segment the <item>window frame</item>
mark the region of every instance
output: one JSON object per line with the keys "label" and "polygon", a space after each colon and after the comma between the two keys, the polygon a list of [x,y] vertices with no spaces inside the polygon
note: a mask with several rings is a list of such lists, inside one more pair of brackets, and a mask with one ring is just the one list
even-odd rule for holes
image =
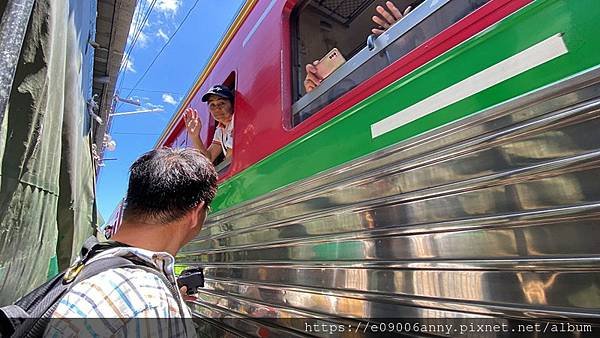
{"label": "window frame", "polygon": [[391,45],[426,19],[446,5],[454,0],[425,1],[414,9],[405,17],[393,25],[378,37],[372,39],[372,34],[366,37],[366,41],[372,40],[372,44],[368,43],[355,55],[340,67],[313,90],[296,99],[302,89],[302,65],[298,65],[299,61],[299,18],[302,11],[311,1],[305,0],[294,9],[290,18],[292,61],[291,67],[292,83],[291,93],[292,103],[289,113],[290,128],[296,128],[309,118],[319,113],[319,111],[339,98],[335,98],[317,111],[298,122],[294,123],[296,115],[302,113],[302,111],[331,90],[336,85],[345,79],[353,72],[373,58],[386,52],[387,47]]}
{"label": "window frame", "polygon": [[[237,68],[231,71],[227,76],[220,84],[228,87],[234,94],[233,102],[232,103],[233,117],[235,120],[235,115],[238,113],[236,109],[238,98],[237,91],[238,77],[238,73]],[[231,148],[234,153],[231,157],[227,158],[224,153],[222,154],[223,158],[218,164],[214,165],[217,172],[220,176],[226,175],[232,168],[233,158],[235,155],[236,129],[234,125],[232,132],[233,134],[233,143]],[[209,110],[207,106],[206,108],[209,116],[214,122],[214,128],[212,134],[214,137],[218,123],[212,116],[211,112]],[[209,146],[212,144],[212,137],[208,140]]]}

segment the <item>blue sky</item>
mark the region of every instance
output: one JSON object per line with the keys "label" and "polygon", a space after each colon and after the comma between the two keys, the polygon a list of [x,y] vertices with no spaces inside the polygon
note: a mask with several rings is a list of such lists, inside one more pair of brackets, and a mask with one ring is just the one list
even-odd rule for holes
{"label": "blue sky", "polygon": [[[200,73],[240,8],[243,4],[243,0],[139,0],[131,27],[126,52],[130,49],[136,33],[144,24],[129,55],[124,57],[124,63],[117,84],[119,97],[130,97],[141,102],[141,107],[123,103],[117,105],[116,112],[127,112],[145,109],[165,109],[163,111],[113,117],[110,135],[116,143],[115,151],[105,151],[104,158],[113,160],[106,160],[105,165],[101,170],[97,187],[97,200],[102,217],[107,220],[126,191],[129,167],[139,155],[153,148],[159,136]],[[148,67],[166,44],[164,49],[150,68]],[[150,13],[144,23],[143,16]],[[148,11],[154,2],[152,12]]]}

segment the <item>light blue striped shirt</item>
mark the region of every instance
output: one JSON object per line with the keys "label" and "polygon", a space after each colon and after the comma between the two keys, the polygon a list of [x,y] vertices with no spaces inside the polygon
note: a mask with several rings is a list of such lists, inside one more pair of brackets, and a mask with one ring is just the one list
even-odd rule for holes
{"label": "light blue striped shirt", "polygon": [[[51,337],[186,337],[184,322],[180,318],[191,318],[191,313],[179,294],[177,300],[158,275],[140,269],[130,268],[118,268],[106,271],[78,283],[62,298],[53,314],[44,336]],[[151,264],[164,274],[175,287],[174,258],[168,253],[151,251],[129,247],[119,247],[102,252],[91,260],[94,260],[109,256],[124,256],[133,255]],[[187,335],[195,338],[195,333],[191,319],[186,319]],[[179,302],[185,313],[180,313]]]}

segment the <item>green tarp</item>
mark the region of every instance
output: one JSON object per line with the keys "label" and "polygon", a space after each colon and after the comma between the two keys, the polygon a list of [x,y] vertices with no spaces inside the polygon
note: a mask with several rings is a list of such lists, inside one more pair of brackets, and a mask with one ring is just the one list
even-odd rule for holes
{"label": "green tarp", "polygon": [[[94,185],[95,175],[90,150],[90,139],[85,97],[91,88],[91,74],[89,54],[86,50],[90,27],[81,26],[80,13],[73,12],[69,0],[37,0],[32,12],[12,87],[9,102],[0,129],[0,305],[9,304],[71,263],[84,239],[94,233],[96,222],[94,202]],[[95,0],[90,7],[95,21]]]}

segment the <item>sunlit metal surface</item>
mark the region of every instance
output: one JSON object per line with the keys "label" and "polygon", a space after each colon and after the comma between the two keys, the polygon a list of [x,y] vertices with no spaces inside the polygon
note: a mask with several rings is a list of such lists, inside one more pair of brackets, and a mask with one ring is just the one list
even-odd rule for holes
{"label": "sunlit metal surface", "polygon": [[[196,240],[184,248],[179,257],[179,262],[205,266],[206,286],[191,305],[197,315],[206,317],[341,318],[348,320],[369,317],[419,317],[504,316],[530,318],[535,317],[600,317],[600,99],[600,70],[595,70],[438,130],[327,172],[298,184],[212,216]],[[251,324],[241,321],[237,324],[242,332]],[[285,322],[278,325],[301,333],[301,328],[287,327]]]}

